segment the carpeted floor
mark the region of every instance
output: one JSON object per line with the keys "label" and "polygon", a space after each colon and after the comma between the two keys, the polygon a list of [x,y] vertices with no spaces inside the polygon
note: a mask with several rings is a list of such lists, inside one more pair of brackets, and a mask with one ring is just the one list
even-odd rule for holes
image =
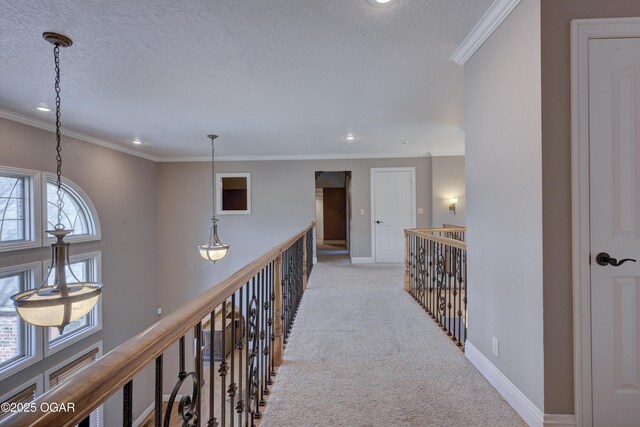
{"label": "carpeted floor", "polygon": [[315,266],[295,322],[261,425],[265,427],[452,426],[522,426],[526,425],[502,398],[465,358],[461,352],[403,289],[403,268],[395,265],[352,265],[333,257]]}

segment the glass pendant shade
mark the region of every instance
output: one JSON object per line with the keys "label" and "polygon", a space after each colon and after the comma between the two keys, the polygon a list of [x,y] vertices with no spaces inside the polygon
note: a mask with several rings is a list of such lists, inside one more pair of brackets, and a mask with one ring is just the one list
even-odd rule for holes
{"label": "glass pendant shade", "polygon": [[215,262],[225,257],[229,249],[229,245],[226,245],[220,242],[217,233],[217,219],[213,218],[210,233],[210,237],[208,243],[204,245],[198,247],[201,257],[206,260]]}
{"label": "glass pendant shade", "polygon": [[[47,276],[39,288],[25,291],[11,296],[19,316],[25,321],[36,326],[51,327],[57,327],[62,333],[66,325],[85,316],[97,302],[101,293],[102,284],[91,282],[82,282],[76,278],[69,266],[69,243],[64,242],[64,237],[72,231],[70,230],[57,229],[47,232],[58,239],[52,246],[52,266]],[[67,272],[71,273],[76,282],[68,285],[66,276]],[[50,286],[45,286],[52,272],[54,276],[54,284]]]}

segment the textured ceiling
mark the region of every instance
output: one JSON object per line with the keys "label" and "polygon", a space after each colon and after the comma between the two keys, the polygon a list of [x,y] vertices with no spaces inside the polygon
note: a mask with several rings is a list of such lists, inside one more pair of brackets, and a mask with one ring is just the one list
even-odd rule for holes
{"label": "textured ceiling", "polygon": [[[226,157],[285,156],[366,156],[443,154],[464,152],[462,69],[448,59],[493,1],[489,0],[394,0],[389,4],[373,6],[369,0],[39,0],[0,0],[0,108],[52,123],[55,115],[34,110],[41,103],[53,106],[53,68],[51,46],[40,37],[43,31],[58,31],[74,39],[74,46],[61,52],[63,127],[159,157],[196,157],[209,155],[207,134],[214,131],[220,135],[217,152]],[[142,138],[144,145],[132,147],[132,138]],[[343,140],[349,132],[357,138],[352,144]]]}

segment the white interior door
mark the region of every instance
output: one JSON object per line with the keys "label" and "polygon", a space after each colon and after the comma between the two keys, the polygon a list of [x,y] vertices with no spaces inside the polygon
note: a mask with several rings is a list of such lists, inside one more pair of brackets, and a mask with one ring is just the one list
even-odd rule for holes
{"label": "white interior door", "polygon": [[384,169],[372,169],[371,177],[373,198],[372,203],[373,209],[372,213],[373,225],[373,242],[375,262],[404,262],[404,229],[415,227],[415,168],[386,168]]}
{"label": "white interior door", "polygon": [[600,254],[605,253],[619,262],[626,257],[640,261],[640,38],[594,39],[589,41],[589,134],[590,184],[591,307],[593,426],[640,426],[640,262],[628,262],[615,266]]}

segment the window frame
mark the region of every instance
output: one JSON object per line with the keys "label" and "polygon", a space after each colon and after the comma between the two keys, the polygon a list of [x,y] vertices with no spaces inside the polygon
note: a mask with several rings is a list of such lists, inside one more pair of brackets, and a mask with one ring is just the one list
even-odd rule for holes
{"label": "window frame", "polygon": [[[216,215],[250,215],[252,212],[251,199],[252,201],[251,184],[251,173],[248,172],[244,173],[228,173],[216,173]],[[247,210],[223,210],[222,197],[222,178],[246,178],[247,186]]]}
{"label": "window frame", "polygon": [[40,374],[34,377],[0,396],[0,403],[4,403],[8,399],[14,396],[35,385],[35,399],[44,393],[43,375]]}
{"label": "window frame", "polygon": [[[65,336],[61,336],[53,340],[49,340],[49,328],[42,328],[42,339],[44,350],[44,357],[47,357],[101,330],[102,330],[102,298],[99,298],[97,303],[87,315],[90,320],[87,325]],[[93,276],[88,281],[102,283],[102,262],[101,251],[94,251],[69,256],[69,260],[71,264],[78,261],[89,260],[93,262],[92,270]],[[46,260],[42,262],[42,273],[48,271],[50,264],[50,260]]]}
{"label": "window frame", "polygon": [[[55,365],[46,370],[43,374],[43,379],[44,391],[45,393],[51,390],[50,377],[51,374],[72,363],[81,358],[92,351],[97,348],[97,352],[96,357],[99,358],[103,356],[103,341],[99,340]],[[103,403],[97,408],[98,412],[98,423],[100,426],[104,426],[104,418]]]}
{"label": "window frame", "polygon": [[[43,359],[43,333],[42,328],[28,324],[21,319],[19,320],[25,323],[26,331],[26,336],[23,343],[26,347],[25,355],[0,368],[0,381],[26,368]],[[0,275],[4,275],[27,272],[31,272],[31,277],[29,285],[26,289],[32,289],[40,285],[43,279],[42,274],[42,263],[38,261],[30,263],[0,268]]]}
{"label": "window frame", "polygon": [[6,166],[0,166],[0,175],[26,178],[27,182],[26,189],[29,194],[25,194],[25,204],[24,208],[25,214],[25,229],[28,229],[29,239],[19,241],[5,242],[0,242],[0,252],[4,252],[35,248],[42,247],[42,229],[39,225],[41,222],[42,208],[40,204],[42,189],[41,172],[34,170],[10,167]]}
{"label": "window frame", "polygon": [[[71,243],[75,243],[95,241],[101,240],[101,226],[97,211],[92,201],[82,188],[74,182],[66,177],[62,177],[62,181],[63,187],[75,197],[81,206],[88,214],[88,220],[92,233],[83,235],[71,235],[65,236],[65,241]],[[42,246],[48,246],[57,240],[45,231],[50,228],[48,224],[47,182],[55,183],[57,177],[54,173],[42,172],[41,185],[41,210]]]}

